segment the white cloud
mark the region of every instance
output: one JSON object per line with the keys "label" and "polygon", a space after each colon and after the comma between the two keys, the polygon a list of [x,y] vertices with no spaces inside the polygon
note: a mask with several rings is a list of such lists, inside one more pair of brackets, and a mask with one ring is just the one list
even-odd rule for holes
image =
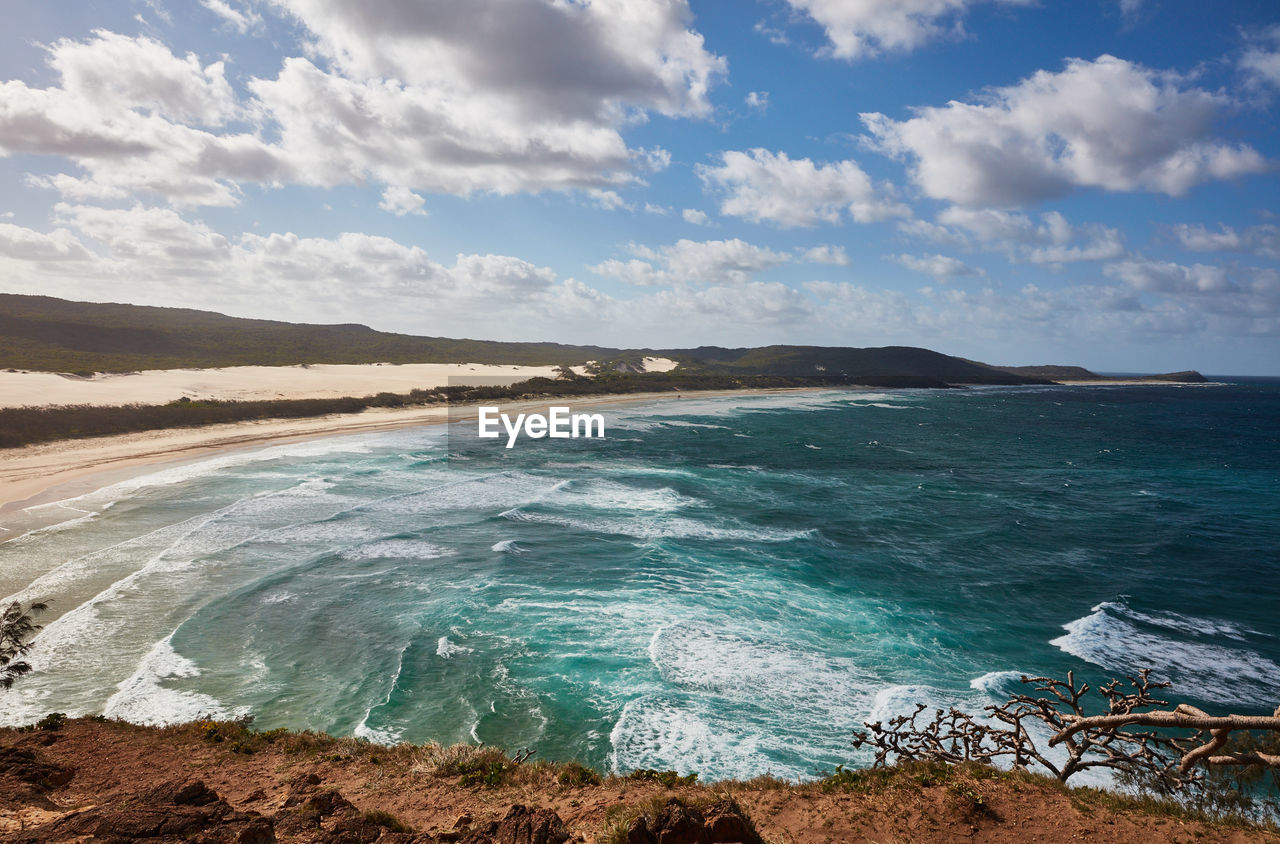
{"label": "white cloud", "polygon": [[525,119],[554,115],[558,120],[598,118],[605,112],[638,107],[673,116],[704,115],[711,112],[706,92],[726,68],[725,60],[706,51],[702,36],[690,28],[692,15],[685,0],[597,0],[591,3],[513,3],[502,0],[470,0],[465,3],[424,3],[407,0],[367,0],[359,4],[333,0],[274,0],[314,34],[318,51],[336,61],[347,75],[363,79],[389,78],[442,95],[498,96]]}
{"label": "white cloud", "polygon": [[[674,244],[658,250],[635,246],[635,265],[653,287],[628,298],[615,298],[574,279],[562,279],[552,270],[509,255],[461,254],[448,263],[436,261],[422,249],[373,234],[350,232],[327,238],[302,237],[290,232],[226,236],[169,208],[58,205],[51,233],[0,223],[0,267],[9,290],[100,301],[115,301],[126,283],[133,301],[261,316],[261,301],[277,303],[275,318],[325,322],[363,321],[384,329],[505,339],[553,339],[623,345],[799,342],[868,345],[912,343],[948,350],[1063,341],[1063,348],[1164,336],[1175,340],[1280,336],[1280,271],[1245,268],[1188,267],[1140,259],[1110,265],[1107,273],[1116,283],[1048,289],[1029,284],[1013,292],[927,288],[910,294],[827,281],[814,281],[798,289],[752,276],[777,262],[803,260],[801,251],[784,254],[730,241]],[[672,323],[672,312],[691,316]]]}
{"label": "white cloud", "polygon": [[850,265],[850,260],[843,246],[827,245],[821,245],[802,251],[800,260],[809,263],[842,266]]}
{"label": "white cloud", "polygon": [[384,210],[397,216],[415,215],[426,216],[428,212],[424,208],[425,202],[424,198],[405,187],[396,185],[387,187],[382,194],[379,207]]}
{"label": "white cloud", "polygon": [[26,262],[55,261],[84,261],[94,257],[72,233],[63,227],[46,234],[9,223],[0,223],[0,256]]}
{"label": "white cloud", "polygon": [[253,9],[247,7],[243,9],[237,8],[226,0],[200,0],[201,4],[243,35],[252,28],[261,26],[263,21],[260,15]]}
{"label": "white cloud", "polygon": [[1231,267],[1201,264],[1185,265],[1139,257],[1105,266],[1106,274],[1125,283],[1138,293],[1158,297],[1166,308],[1179,308],[1221,321],[1227,320],[1237,335],[1280,333],[1280,271],[1273,268]]}
{"label": "white cloud", "polygon": [[664,216],[670,213],[671,209],[665,206],[648,202],[644,202],[643,209],[645,213]]}
{"label": "white cloud", "polygon": [[[809,16],[823,28],[830,43],[826,52],[837,58],[852,60],[876,55],[883,52],[910,51],[929,41],[945,36],[963,34],[962,18],[969,7],[980,4],[984,0],[786,0],[792,8]],[[993,0],[1004,5],[1029,5],[1033,0]]]}
{"label": "white cloud", "polygon": [[698,167],[698,174],[709,190],[723,195],[720,207],[721,214],[741,217],[754,222],[770,222],[785,228],[816,225],[820,222],[839,223],[846,214],[856,222],[863,223],[909,216],[909,210],[895,199],[890,186],[875,186],[869,176],[852,160],[817,165],[810,158],[792,159],[785,153],[756,148],[746,152],[726,151],[721,154],[721,165]]}
{"label": "white cloud", "polygon": [[954,229],[961,229],[981,243],[1004,252],[1010,260],[1051,265],[1085,261],[1115,260],[1126,253],[1123,235],[1118,229],[1091,223],[1073,225],[1059,212],[1041,213],[1039,225],[1027,214],[985,208],[979,209],[952,206],[938,214],[938,222],[944,225],[928,224],[914,228],[913,233],[941,242],[949,238],[959,243],[967,243],[967,238]]}
{"label": "white cloud", "polygon": [[215,129],[242,112],[227,84],[221,62],[202,67],[193,55],[181,60],[152,38],[128,38],[100,30],[88,42],[59,41],[49,48],[50,63],[60,74],[60,86],[37,90],[20,81],[0,82],[0,154],[27,153],[65,156],[88,172],[83,178],[64,174],[52,178],[46,185],[66,190],[69,199],[113,197],[127,191],[155,192],[178,204],[236,205],[239,181],[273,182],[291,177],[292,168],[277,151],[255,136],[243,133],[223,134],[186,125],[184,120]]}
{"label": "white cloud", "polygon": [[39,176],[29,175],[26,179],[27,184],[38,188],[55,190],[64,198],[78,201],[92,199],[103,200],[122,199],[128,196],[128,191],[120,187],[102,183],[89,179],[75,177],[68,174],[60,173],[49,176]]}
{"label": "white cloud", "polygon": [[944,280],[959,276],[980,276],[985,275],[984,271],[953,257],[935,253],[928,255],[920,255],[902,254],[886,256],[889,260],[894,261],[909,269],[931,275],[937,279]]}
{"label": "white cloud", "polygon": [[610,211],[630,208],[627,202],[615,191],[596,188],[588,188],[585,192],[591,203],[601,209]]}
{"label": "white cloud", "polygon": [[1204,225],[1178,224],[1171,227],[1182,248],[1192,251],[1207,252],[1243,252],[1280,260],[1280,226],[1269,224],[1251,226],[1238,231],[1233,226],[1220,225],[1218,231],[1210,231]]}
{"label": "white cloud", "polygon": [[160,115],[172,121],[219,127],[240,112],[233,92],[225,77],[224,63],[218,61],[202,67],[194,53],[179,59],[161,42],[144,36],[133,38],[98,29],[91,40],[83,42],[61,39],[48,48],[50,66],[60,74],[63,92],[81,104],[92,106],[97,114],[121,110],[134,110]]}
{"label": "white cloud", "polygon": [[415,189],[460,194],[481,190],[508,193],[608,187],[633,181],[632,168],[663,169],[671,156],[663,148],[628,150],[619,129],[651,112],[677,117],[709,116],[708,90],[727,69],[723,59],[705,50],[702,36],[690,28],[691,16],[685,0],[601,0],[588,4],[474,0],[457,4],[375,0],[356,4],[324,0],[277,0],[277,6],[290,13],[314,35],[314,52],[329,59],[327,70],[304,58],[288,58],[276,80],[254,79],[251,88],[281,127],[283,148],[323,184],[358,181],[365,176]]}
{"label": "white cloud", "polygon": [[1174,263],[1139,258],[1109,265],[1104,269],[1107,275],[1127,282],[1139,291],[1167,293],[1224,293],[1239,290],[1238,286],[1232,281],[1226,268],[1202,264],[1187,266]]}
{"label": "white cloud", "polygon": [[1253,39],[1253,44],[1247,48],[1240,58],[1239,66],[1249,85],[1255,88],[1263,88],[1268,87],[1280,89],[1280,25],[1272,27]]}
{"label": "white cloud", "polygon": [[766,91],[750,91],[745,99],[745,103],[749,108],[763,112],[767,111],[769,104],[769,93]]}
{"label": "white cloud", "polygon": [[1138,15],[1144,4],[1144,0],[1119,0],[1118,5],[1122,16],[1126,19],[1133,19]]}
{"label": "white cloud", "polygon": [[173,209],[138,206],[126,209],[60,203],[55,208],[55,214],[60,222],[73,228],[83,235],[104,245],[115,258],[146,264],[149,274],[184,273],[186,267],[201,268],[212,262],[222,262],[232,254],[232,245],[229,240],[204,224],[189,222]]}
{"label": "white cloud", "polygon": [[682,217],[684,221],[695,225],[708,225],[710,220],[706,213],[697,209],[685,208],[682,212]]}
{"label": "white cloud", "polygon": [[[278,0],[276,8],[287,11],[309,34],[309,58],[286,56],[276,77],[249,80],[250,98],[238,100],[219,61],[204,65],[193,55],[178,57],[157,40],[99,31],[86,41],[60,40],[47,49],[60,84],[41,90],[19,81],[0,82],[0,154],[25,152],[66,157],[87,172],[64,184],[69,199],[106,196],[113,190],[156,192],[176,204],[235,205],[243,183],[332,185],[373,183],[443,193],[599,190],[639,181],[635,173],[668,167],[671,153],[659,147],[629,149],[620,131],[651,113],[698,118],[710,115],[709,88],[725,73],[726,62],[705,49],[684,0],[597,0],[591,4],[478,0],[462,4],[427,4],[382,0],[354,4],[323,0]],[[236,27],[257,25],[257,13],[249,6],[226,0],[205,0],[205,5]],[[229,132],[229,123],[251,120],[261,133]]]}
{"label": "white cloud", "polygon": [[751,280],[755,274],[790,261],[789,255],[751,244],[736,238],[729,240],[695,241],[683,239],[674,244],[656,249],[632,244],[630,250],[637,258],[626,261],[611,259],[590,268],[594,273],[645,286],[695,283],[700,284],[741,284]]}
{"label": "white cloud", "polygon": [[969,245],[969,241],[967,237],[951,228],[924,220],[915,218],[901,221],[897,224],[897,228],[902,234],[912,238],[927,240],[937,243],[960,247],[965,247]]}
{"label": "white cloud", "polygon": [[972,103],[951,102],[943,107],[919,107],[911,118],[899,122],[879,113],[861,115],[877,150],[909,162],[912,179],[928,196],[970,206],[1007,206],[1041,201],[1085,187],[1117,191],[1151,191],[1180,196],[1199,183],[1265,171],[1270,166],[1252,146],[1222,142],[1212,138],[1213,123],[1232,105],[1225,95],[1188,86],[1185,77],[1155,71],[1109,55],[1093,61],[1071,60],[1062,72],[1039,71],[1017,85],[989,90]]}

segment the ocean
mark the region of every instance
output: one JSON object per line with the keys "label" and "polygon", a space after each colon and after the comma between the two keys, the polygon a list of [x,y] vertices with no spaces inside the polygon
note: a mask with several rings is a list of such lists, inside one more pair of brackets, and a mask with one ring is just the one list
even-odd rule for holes
{"label": "ocean", "polygon": [[871,392],[824,391],[668,400],[611,407],[604,440],[527,440],[494,449],[440,426],[332,438],[232,453],[147,474],[42,510],[67,519],[0,544],[0,596],[53,601],[31,659],[37,671],[0,697],[0,725],[28,724],[52,710],[156,723],[253,714],[257,728],[314,729],[381,742],[482,742],[609,770],[672,769],[710,779],[768,774],[797,780],[869,759],[849,745],[854,728],[925,704],[978,710],[1022,688],[1019,675],[1078,675],[1093,684],[1147,667],[1174,684],[1167,696],[1218,712],[1269,714],[1280,701],[1280,382],[1261,380],[1200,386],[1033,387]]}

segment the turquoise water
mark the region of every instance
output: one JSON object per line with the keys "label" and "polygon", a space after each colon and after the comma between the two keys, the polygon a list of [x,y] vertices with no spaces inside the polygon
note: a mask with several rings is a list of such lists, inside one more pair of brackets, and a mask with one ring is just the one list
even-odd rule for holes
{"label": "turquoise water", "polygon": [[996,388],[952,391],[830,392],[668,401],[613,409],[604,441],[523,441],[510,451],[479,448],[439,427],[331,439],[242,453],[166,470],[54,506],[72,520],[0,544],[0,594],[55,601],[32,659],[39,671],[0,699],[0,724],[28,723],[46,712],[99,713],[150,723],[252,713],[259,727],[309,728],[385,741],[481,741],[608,769],[673,768],[711,778],[762,774],[801,778],[860,758],[849,747],[849,732],[866,720],[910,710],[915,701],[979,708],[1018,688],[1017,674],[1080,674],[1092,682],[1148,665],[1176,683],[1171,696],[1217,710],[1269,714],[1280,698],[1280,384],[1262,382],[1201,387]]}

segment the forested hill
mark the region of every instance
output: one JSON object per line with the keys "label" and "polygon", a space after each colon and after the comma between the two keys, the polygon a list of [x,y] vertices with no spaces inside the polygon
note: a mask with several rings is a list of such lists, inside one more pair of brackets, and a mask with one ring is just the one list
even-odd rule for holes
{"label": "forested hill", "polygon": [[861,348],[777,345],[758,348],[620,349],[547,343],[516,343],[404,335],[377,331],[359,324],[311,325],[232,317],[198,310],[77,302],[39,296],[0,294],[0,368],[82,373],[256,365],[395,363],[470,363],[540,365],[580,365],[597,360],[604,371],[633,369],[644,356],[668,357],[680,362],[679,372],[691,374],[807,376],[830,378],[912,378],[980,383],[1022,383],[1034,379],[925,349],[908,347]]}
{"label": "forested hill", "polygon": [[0,367],[50,371],[89,371],[112,372],[154,369],[264,365],[458,362],[533,365],[578,364],[620,356],[620,350],[589,346],[572,346],[550,343],[510,343],[415,336],[382,332],[357,324],[313,325],[231,317],[211,312],[188,309],[76,302],[41,296],[0,294]]}

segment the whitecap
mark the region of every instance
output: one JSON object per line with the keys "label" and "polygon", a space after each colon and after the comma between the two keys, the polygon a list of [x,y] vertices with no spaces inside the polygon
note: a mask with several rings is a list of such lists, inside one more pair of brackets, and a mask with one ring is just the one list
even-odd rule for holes
{"label": "whitecap", "polygon": [[971,689],[985,693],[1001,700],[1007,700],[1011,689],[1024,689],[1025,685],[1021,683],[1022,672],[1005,670],[988,672],[971,680],[969,684]]}
{"label": "whitecap", "polygon": [[177,653],[171,645],[171,634],[152,647],[140,662],[132,675],[117,686],[117,691],[104,703],[103,712],[105,716],[139,724],[159,726],[188,722],[202,717],[223,720],[239,717],[247,713],[247,707],[228,708],[215,698],[203,693],[170,689],[162,684],[167,680],[196,678],[201,672],[195,663]]}
{"label": "whitecap", "polygon": [[1247,630],[1232,623],[1171,613],[1139,613],[1118,602],[1104,602],[1092,608],[1091,614],[1062,626],[1067,633],[1049,642],[1065,652],[1109,670],[1132,675],[1144,668],[1152,668],[1154,677],[1172,682],[1171,694],[1193,697],[1221,704],[1241,704],[1256,707],[1259,702],[1280,699],[1280,665],[1253,650],[1180,637],[1176,638],[1157,631],[1179,631],[1194,637],[1217,636],[1243,642]]}
{"label": "whitecap", "polygon": [[792,530],[760,528],[756,529],[719,527],[687,518],[662,515],[647,517],[611,517],[585,518],[535,512],[515,508],[500,514],[504,519],[561,526],[588,532],[629,536],[650,541],[664,539],[697,539],[760,542],[782,542],[815,537],[817,533],[816,529]]}
{"label": "whitecap", "polygon": [[458,654],[469,653],[473,652],[474,649],[452,643],[447,636],[443,636],[438,639],[436,653],[440,657],[444,659],[449,659]]}
{"label": "whitecap", "polygon": [[516,555],[521,555],[526,553],[526,549],[518,545],[517,541],[513,539],[499,541],[491,547],[491,551],[498,553],[506,553]]}
{"label": "whitecap", "polygon": [[386,558],[421,560],[428,560],[453,555],[454,551],[420,539],[398,538],[391,538],[363,544],[342,550],[339,554],[342,558],[353,561]]}

